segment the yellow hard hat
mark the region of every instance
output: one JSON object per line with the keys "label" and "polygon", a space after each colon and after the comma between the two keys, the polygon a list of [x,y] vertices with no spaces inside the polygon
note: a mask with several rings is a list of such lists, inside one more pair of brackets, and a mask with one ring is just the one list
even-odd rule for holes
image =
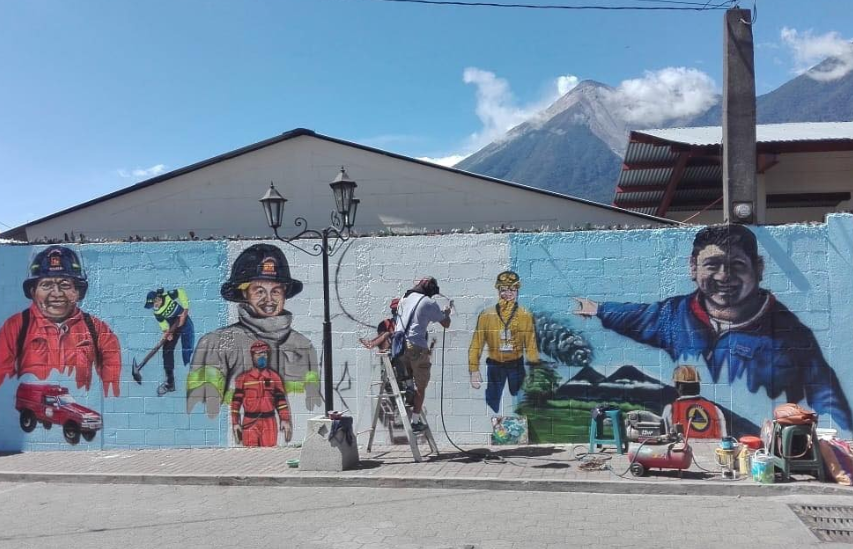
{"label": "yellow hard hat", "polygon": [[676,367],[673,373],[673,382],[690,383],[699,383],[701,380],[698,372],[695,367],[687,365],[681,365]]}
{"label": "yellow hard hat", "polygon": [[520,288],[521,284],[519,275],[512,271],[505,271],[500,273],[497,277],[495,285],[496,288],[507,287],[511,288],[516,289]]}

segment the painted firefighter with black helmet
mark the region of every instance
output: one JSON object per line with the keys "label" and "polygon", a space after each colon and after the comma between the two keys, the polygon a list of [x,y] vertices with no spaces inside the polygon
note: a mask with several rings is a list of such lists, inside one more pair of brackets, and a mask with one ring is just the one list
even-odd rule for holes
{"label": "painted firefighter with black helmet", "polygon": [[255,244],[244,250],[233,263],[230,277],[221,287],[220,293],[224,299],[237,303],[238,322],[209,333],[201,338],[193,355],[187,382],[187,409],[189,413],[197,403],[204,402],[209,417],[217,417],[222,403],[230,401],[236,378],[254,367],[250,350],[253,343],[259,340],[269,345],[268,369],[282,377],[287,395],[305,392],[307,409],[311,410],[322,402],[320,397],[317,353],[311,342],[292,327],[293,314],[285,309],[286,300],[298,295],[303,289],[302,282],[292,278],[287,260],[279,248],[266,244]]}
{"label": "painted firefighter with black helmet", "polygon": [[87,277],[77,254],[68,247],[53,245],[37,253],[30,263],[28,276],[23,283],[23,294],[33,302],[29,308],[8,318],[0,329],[0,385],[8,377],[14,376],[19,378],[29,374],[40,380],[47,380],[54,370],[74,378],[78,388],[90,389],[93,370],[102,381],[104,396],[118,396],[121,370],[121,354],[119,340],[106,323],[80,309],[78,304],[85,297],[88,287]]}
{"label": "painted firefighter with black helmet", "polygon": [[[250,348],[253,365],[252,369],[237,376],[233,396],[230,407],[234,440],[241,441],[244,446],[274,447],[278,444],[278,429],[282,431],[286,442],[291,440],[292,433],[290,412],[282,380],[278,374],[268,368],[270,349],[269,345],[262,341],[256,341]],[[276,415],[279,419],[277,430]]]}
{"label": "painted firefighter with black helmet", "polygon": [[192,320],[189,315],[189,301],[186,291],[182,288],[166,291],[162,288],[147,293],[145,304],[145,309],[152,309],[153,315],[163,333],[162,338],[162,349],[163,363],[166,379],[158,388],[157,393],[161,396],[169,392],[175,391],[174,372],[174,352],[180,337],[182,352],[182,358],[185,366],[190,363],[194,344],[194,328]]}

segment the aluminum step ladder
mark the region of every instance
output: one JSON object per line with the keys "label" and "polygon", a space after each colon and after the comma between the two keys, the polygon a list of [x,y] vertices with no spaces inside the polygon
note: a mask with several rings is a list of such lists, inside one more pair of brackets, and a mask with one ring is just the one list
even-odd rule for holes
{"label": "aluminum step ladder", "polygon": [[426,418],[425,410],[422,410],[421,419],[425,429],[419,433],[413,432],[409,413],[410,409],[406,405],[397,380],[388,352],[379,352],[383,374],[379,382],[380,388],[379,394],[372,396],[376,401],[368,443],[366,448],[368,455],[371,451],[381,410],[394,413],[398,416],[405,432],[415,462],[423,461],[418,444],[418,434],[424,435],[432,453],[439,455],[438,448]]}

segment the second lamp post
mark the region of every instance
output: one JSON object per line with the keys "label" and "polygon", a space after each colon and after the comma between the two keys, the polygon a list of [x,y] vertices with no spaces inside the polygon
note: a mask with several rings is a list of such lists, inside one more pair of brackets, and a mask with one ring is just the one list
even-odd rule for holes
{"label": "second lamp post", "polygon": [[[275,238],[309,255],[322,258],[324,312],[323,329],[323,377],[325,408],[326,412],[333,410],[333,396],[334,382],[332,362],[332,334],[330,314],[329,265],[329,257],[337,251],[340,243],[349,240],[360,200],[353,197],[357,184],[346,173],[342,166],[340,172],[331,184],[335,202],[335,209],[331,213],[331,225],[319,230],[309,229],[305,218],[297,217],[294,222],[296,227],[302,229],[298,234],[288,238],[281,237],[277,231],[281,228],[284,206],[287,201],[275,188],[272,182],[269,189],[260,201],[263,207],[269,227],[273,229]],[[293,241],[307,236],[320,238],[321,242],[315,244],[308,249],[295,245]]]}

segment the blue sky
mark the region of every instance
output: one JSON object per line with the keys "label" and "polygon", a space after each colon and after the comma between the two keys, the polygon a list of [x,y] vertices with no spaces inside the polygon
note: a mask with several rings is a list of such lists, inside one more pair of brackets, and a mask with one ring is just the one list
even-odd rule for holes
{"label": "blue sky", "polygon": [[[516,10],[389,3],[376,0],[174,1],[93,0],[80,2],[0,0],[0,183],[5,199],[0,202],[0,229],[15,226],[162,173],[300,127],[408,155],[436,158],[472,152],[548,103],[579,80],[594,78],[640,101],[666,98],[668,85],[701,103],[722,84],[722,12],[624,12]],[[765,94],[853,38],[853,9],[843,0],[761,0],[755,27],[757,89]],[[638,4],[636,0],[548,0],[560,4]]]}

